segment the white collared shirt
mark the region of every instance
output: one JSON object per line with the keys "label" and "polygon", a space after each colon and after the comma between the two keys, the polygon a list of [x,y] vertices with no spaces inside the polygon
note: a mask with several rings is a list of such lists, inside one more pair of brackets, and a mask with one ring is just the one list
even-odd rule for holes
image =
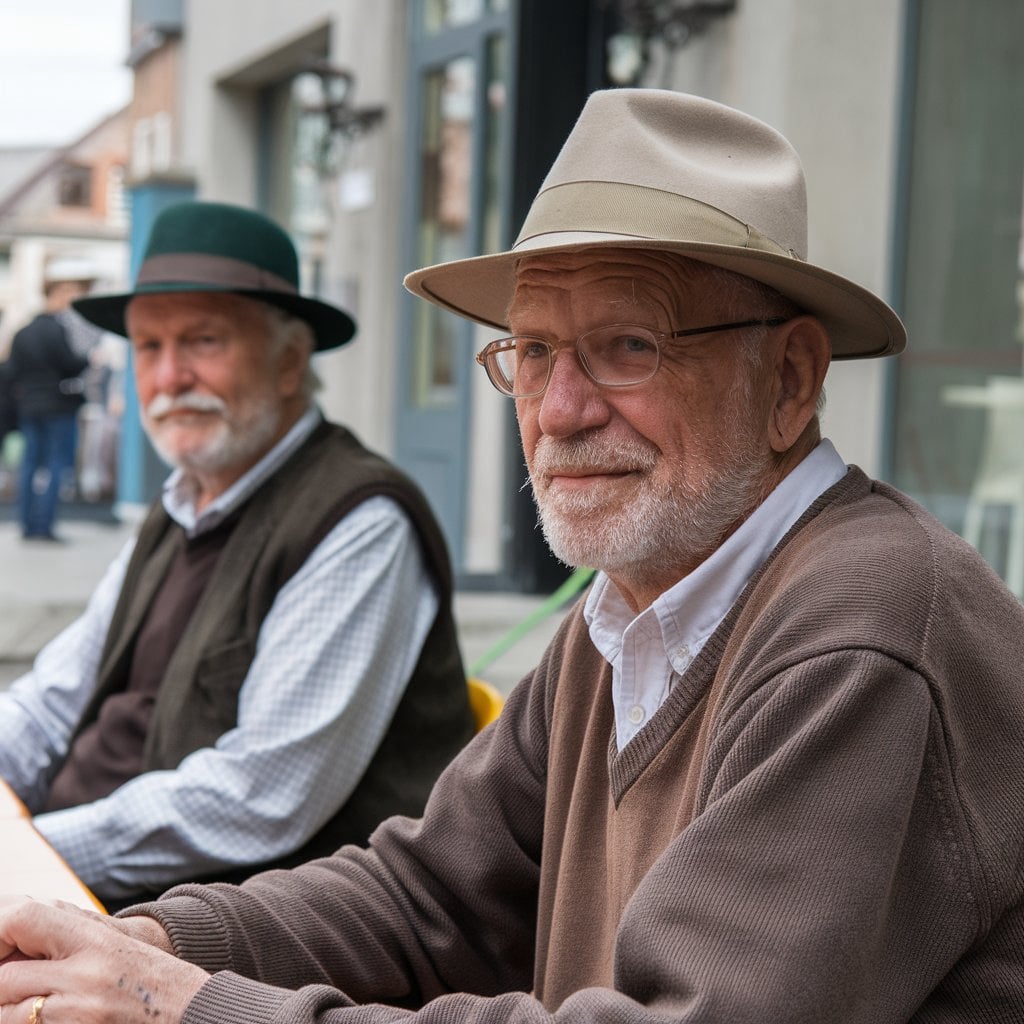
{"label": "white collared shirt", "polygon": [[209,503],[201,512],[197,513],[195,505],[198,494],[197,484],[181,469],[175,469],[164,483],[162,490],[162,502],[168,515],[183,528],[189,539],[214,528],[251,496],[263,482],[276,472],[284,463],[307,439],[323,418],[319,408],[311,406],[271,450],[228,488]]}
{"label": "white collared shirt", "polygon": [[618,747],[621,751],[660,707],[668,695],[674,679],[683,674],[730,609],[753,574],[814,500],[845,476],[848,469],[829,440],[824,440],[778,484],[752,514],[710,557],[635,617],[610,578],[599,573],[583,608],[591,639],[613,669],[612,691]]}

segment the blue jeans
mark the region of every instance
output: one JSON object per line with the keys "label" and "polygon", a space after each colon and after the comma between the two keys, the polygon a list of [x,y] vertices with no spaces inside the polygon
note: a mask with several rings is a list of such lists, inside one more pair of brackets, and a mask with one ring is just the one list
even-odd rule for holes
{"label": "blue jeans", "polygon": [[[20,417],[19,428],[25,440],[20,470],[17,509],[23,536],[52,536],[62,479],[66,471],[74,466],[77,440],[77,418],[75,414],[56,417]],[[49,471],[44,485],[37,488],[34,484],[36,474],[41,468]]]}

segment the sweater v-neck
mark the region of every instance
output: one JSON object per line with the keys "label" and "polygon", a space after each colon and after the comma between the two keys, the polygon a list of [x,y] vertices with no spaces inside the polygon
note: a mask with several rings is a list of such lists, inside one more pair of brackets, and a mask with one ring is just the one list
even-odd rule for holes
{"label": "sweater v-neck", "polygon": [[[623,749],[618,749],[613,724],[609,735],[608,752],[608,774],[612,800],[616,806],[647,769],[677,731],[695,715],[702,719],[708,708],[708,699],[738,621],[751,596],[766,578],[770,578],[779,555],[802,529],[832,503],[849,501],[867,492],[871,483],[858,467],[851,467],[847,475],[817,498],[794,524],[750,579],[729,611],[685,672],[679,675],[662,705]],[[611,699],[605,690],[602,699]]]}

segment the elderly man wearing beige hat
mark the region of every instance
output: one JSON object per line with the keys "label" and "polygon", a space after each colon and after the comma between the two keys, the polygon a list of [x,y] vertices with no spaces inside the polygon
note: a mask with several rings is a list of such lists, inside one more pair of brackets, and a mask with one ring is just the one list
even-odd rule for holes
{"label": "elderly man wearing beige hat", "polygon": [[376,830],[369,847],[247,883],[241,890],[183,886],[107,925],[19,902],[0,910],[0,952],[48,960],[0,965],[0,1002],[18,1024],[44,994],[46,1024],[88,1019],[85,1008],[99,1004],[117,1021],[268,1022],[505,1024],[543,1021],[702,1024],[943,1024],[1024,1020],[1024,610],[970,548],[900,493],[848,466],[819,434],[818,408],[829,359],[896,354],[905,342],[899,318],[873,294],[806,260],[804,183],[796,153],[772,128],[715,102],[665,91],[623,90],[592,95],[535,202],[513,251],[425,269],[407,279],[414,293],[508,333],[479,354],[494,386],[514,399],[543,530],[562,559],[601,570],[534,671],[437,784],[422,820],[393,819]]}

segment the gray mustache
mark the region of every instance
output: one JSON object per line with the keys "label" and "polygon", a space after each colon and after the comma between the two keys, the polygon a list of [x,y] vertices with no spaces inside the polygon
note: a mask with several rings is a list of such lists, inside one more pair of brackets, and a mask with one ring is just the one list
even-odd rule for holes
{"label": "gray mustache", "polygon": [[160,419],[173,412],[182,411],[191,411],[226,415],[227,411],[226,403],[218,397],[190,392],[181,395],[171,396],[161,393],[154,397],[146,407],[146,415],[151,419]]}
{"label": "gray mustache", "polygon": [[571,470],[598,470],[608,472],[644,471],[652,468],[656,461],[656,453],[646,446],[628,442],[601,442],[591,439],[566,440],[542,437],[535,450],[533,468],[535,473],[548,473]]}

